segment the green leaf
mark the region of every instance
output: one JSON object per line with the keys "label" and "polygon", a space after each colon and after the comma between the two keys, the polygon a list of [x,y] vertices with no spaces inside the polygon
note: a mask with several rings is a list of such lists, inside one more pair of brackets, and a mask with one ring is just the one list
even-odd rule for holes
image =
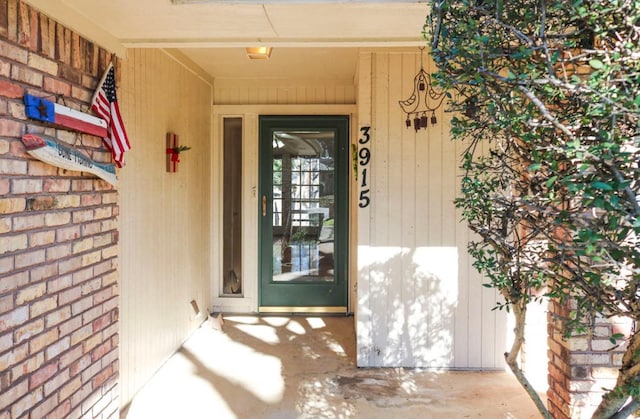
{"label": "green leaf", "polygon": [[593,68],[597,70],[601,69],[604,67],[604,63],[601,61],[597,59],[593,59],[589,61],[589,65]]}
{"label": "green leaf", "polygon": [[596,181],[592,183],[592,186],[597,189],[599,189],[605,191],[612,191],[614,188],[608,184],[604,182],[598,181]]}

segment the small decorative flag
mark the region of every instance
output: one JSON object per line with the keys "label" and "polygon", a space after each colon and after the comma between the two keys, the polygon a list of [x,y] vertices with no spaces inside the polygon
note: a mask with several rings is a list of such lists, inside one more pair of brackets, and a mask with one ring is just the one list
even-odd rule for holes
{"label": "small decorative flag", "polygon": [[103,138],[104,143],[109,149],[117,166],[124,167],[124,153],[131,148],[125,128],[121,116],[116,96],[115,75],[115,71],[112,63],[110,63],[105,72],[93,97],[91,107],[93,111],[107,122],[108,136]]}

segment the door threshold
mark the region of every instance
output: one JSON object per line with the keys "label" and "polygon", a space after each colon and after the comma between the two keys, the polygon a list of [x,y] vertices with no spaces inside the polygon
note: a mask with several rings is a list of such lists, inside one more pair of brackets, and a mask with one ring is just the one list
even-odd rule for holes
{"label": "door threshold", "polygon": [[314,306],[310,307],[292,306],[260,306],[258,310],[261,313],[295,313],[297,314],[302,313],[319,314],[323,313],[330,314],[347,314],[347,307],[331,306],[326,307]]}

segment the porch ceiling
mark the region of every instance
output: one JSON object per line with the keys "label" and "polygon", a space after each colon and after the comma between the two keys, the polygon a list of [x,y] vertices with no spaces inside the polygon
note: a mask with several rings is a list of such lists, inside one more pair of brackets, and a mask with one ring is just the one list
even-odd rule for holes
{"label": "porch ceiling", "polygon": [[[426,1],[380,0],[367,1],[349,0],[342,1],[224,0],[25,0],[30,4],[87,37],[122,55],[125,49],[142,47],[178,49],[213,78],[244,77],[272,78],[281,76],[329,79],[334,78],[346,79],[354,77],[358,47],[419,46],[425,45],[420,35],[428,9]],[[244,53],[244,48],[264,45],[274,47],[271,59],[264,63],[250,62]]]}

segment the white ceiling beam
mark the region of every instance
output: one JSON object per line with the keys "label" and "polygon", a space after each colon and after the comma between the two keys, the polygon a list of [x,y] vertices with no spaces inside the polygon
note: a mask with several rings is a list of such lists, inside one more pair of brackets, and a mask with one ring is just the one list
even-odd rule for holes
{"label": "white ceiling beam", "polygon": [[374,48],[418,46],[426,46],[426,41],[419,37],[407,39],[352,39],[331,40],[325,39],[284,39],[280,38],[276,39],[186,39],[182,40],[172,39],[126,39],[121,41],[124,46],[128,48],[229,48],[262,46],[281,47],[368,47]]}

